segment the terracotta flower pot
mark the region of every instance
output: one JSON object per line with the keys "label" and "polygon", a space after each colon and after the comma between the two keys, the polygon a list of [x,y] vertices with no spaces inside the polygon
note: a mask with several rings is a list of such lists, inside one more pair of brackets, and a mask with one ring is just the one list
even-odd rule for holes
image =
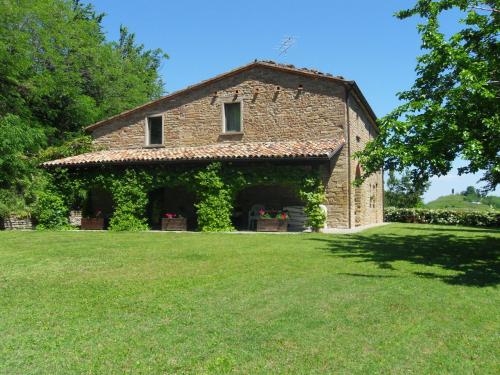
{"label": "terracotta flower pot", "polygon": [[286,232],[288,227],[288,221],[286,218],[285,220],[274,218],[260,218],[258,219],[257,220],[257,226],[256,230],[259,232]]}
{"label": "terracotta flower pot", "polygon": [[104,228],[104,218],[81,218],[81,229],[84,230],[103,230]]}
{"label": "terracotta flower pot", "polygon": [[187,229],[187,222],[186,218],[162,218],[161,221],[161,230],[164,231],[186,231]]}

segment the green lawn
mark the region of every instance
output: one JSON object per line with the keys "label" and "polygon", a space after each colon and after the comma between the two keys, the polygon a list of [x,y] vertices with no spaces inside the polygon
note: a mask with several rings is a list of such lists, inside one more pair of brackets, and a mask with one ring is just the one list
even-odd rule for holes
{"label": "green lawn", "polygon": [[421,225],[393,224],[352,235],[261,235],[76,232],[0,232],[0,374],[135,373],[243,373],[442,374],[500,374],[500,316],[499,268],[500,230]]}

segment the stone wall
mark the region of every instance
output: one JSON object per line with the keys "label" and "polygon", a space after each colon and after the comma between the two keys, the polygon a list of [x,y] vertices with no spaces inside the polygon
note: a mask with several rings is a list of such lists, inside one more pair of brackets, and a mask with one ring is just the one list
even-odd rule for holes
{"label": "stone wall", "polygon": [[[97,144],[110,148],[139,148],[145,146],[145,122],[147,116],[162,114],[164,122],[164,144],[168,147],[197,146],[226,141],[243,141],[247,142],[266,141],[329,139],[341,137],[343,133],[345,107],[343,101],[344,89],[340,84],[326,80],[309,78],[259,67],[194,90],[139,111],[94,130],[92,134]],[[222,134],[222,117],[223,103],[231,100],[242,101],[243,121],[243,134],[232,135]]]}
{"label": "stone wall", "polygon": [[81,225],[82,217],[82,213],[81,211],[71,210],[69,214],[69,223],[71,226],[80,227]]}
{"label": "stone wall", "polygon": [[11,217],[4,218],[0,220],[0,227],[1,229],[10,230],[29,230],[34,228],[31,218],[21,218],[14,216],[9,216]]}
{"label": "stone wall", "polygon": [[328,211],[327,218],[327,227],[334,228],[348,228],[348,182],[347,175],[348,171],[347,152],[347,148],[345,145],[340,152],[335,156],[334,156],[329,164],[326,164],[321,167],[321,175],[323,179],[323,183],[325,187],[326,199],[325,205]]}
{"label": "stone wall", "polygon": [[[360,187],[355,187],[351,185],[351,227],[383,222],[383,175],[381,171],[369,177]],[[351,96],[349,102],[349,115],[350,129],[351,155],[364,149],[367,143],[375,138],[378,132],[373,123],[366,114],[360,107],[357,101]],[[357,169],[362,173],[361,167],[358,165],[358,161],[353,156],[351,159],[351,181],[355,181]]]}

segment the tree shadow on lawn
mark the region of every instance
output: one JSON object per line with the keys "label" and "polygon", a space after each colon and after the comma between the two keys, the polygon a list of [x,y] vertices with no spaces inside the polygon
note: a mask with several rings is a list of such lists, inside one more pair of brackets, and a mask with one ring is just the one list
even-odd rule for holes
{"label": "tree shadow on lawn", "polygon": [[[494,233],[499,234],[499,231],[485,230],[472,230],[478,235],[466,237],[447,229],[429,230],[425,228],[429,233],[420,235],[401,233],[377,233],[344,235],[340,241],[339,236],[316,238],[311,240],[327,242],[329,251],[336,256],[348,258],[359,258],[361,262],[375,262],[381,269],[395,270],[391,263],[397,261],[406,261],[414,264],[439,267],[445,270],[457,271],[459,273],[450,275],[428,272],[413,272],[417,276],[442,280],[448,284],[480,287],[489,286],[495,286],[500,283],[500,238],[490,235]],[[398,227],[412,231],[418,227]],[[463,231],[455,228],[454,231]]]}

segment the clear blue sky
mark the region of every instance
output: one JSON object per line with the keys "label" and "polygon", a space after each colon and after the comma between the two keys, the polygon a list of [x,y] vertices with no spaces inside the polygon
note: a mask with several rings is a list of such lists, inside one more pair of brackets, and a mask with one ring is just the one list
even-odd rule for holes
{"label": "clear blue sky", "polygon": [[[383,116],[397,105],[396,93],[410,87],[415,77],[414,68],[420,45],[420,40],[415,28],[417,20],[400,21],[393,17],[393,12],[411,6],[412,0],[386,1],[360,0],[354,2],[334,0],[326,1],[229,1],[215,0],[208,1],[128,0],[93,0],[97,11],[107,13],[103,23],[109,39],[117,40],[120,24],[126,25],[147,48],[161,48],[171,56],[160,69],[169,93],[247,63],[255,59],[269,59],[315,69],[356,80],[378,116]],[[426,201],[451,192],[452,187],[457,192],[475,184],[481,175],[457,176],[454,170],[449,176],[433,179],[431,187],[424,197]],[[284,56],[279,56],[278,48],[285,36],[293,36],[296,41]],[[442,21],[446,31],[451,32],[456,26],[456,14],[451,14]]]}

